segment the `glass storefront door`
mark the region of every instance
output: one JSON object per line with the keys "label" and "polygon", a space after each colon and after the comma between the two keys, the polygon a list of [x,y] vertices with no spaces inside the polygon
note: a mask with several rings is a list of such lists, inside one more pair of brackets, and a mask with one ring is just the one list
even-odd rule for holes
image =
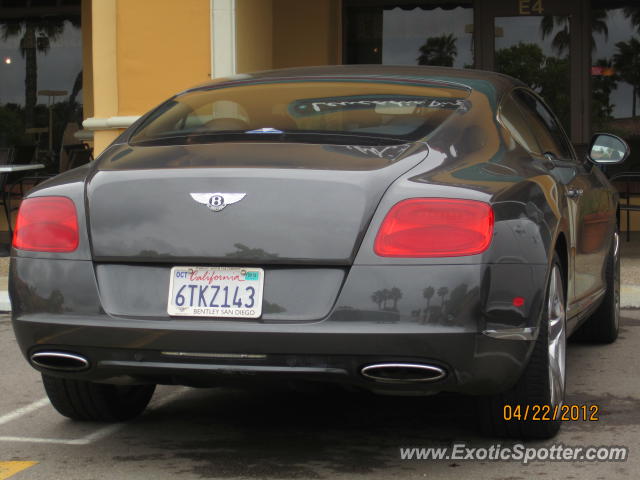
{"label": "glass storefront door", "polygon": [[3,158],[0,162],[26,163],[36,161],[47,164],[52,171],[57,171],[59,154],[65,144],[75,141],[72,133],[81,128],[82,116],[82,38],[80,24],[80,0],[69,0],[57,11],[37,6],[25,6],[27,2],[6,2],[0,4],[0,152]]}

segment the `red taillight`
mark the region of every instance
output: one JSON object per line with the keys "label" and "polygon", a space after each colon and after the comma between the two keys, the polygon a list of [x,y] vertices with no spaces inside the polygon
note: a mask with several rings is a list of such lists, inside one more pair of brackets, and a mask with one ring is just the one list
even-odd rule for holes
{"label": "red taillight", "polygon": [[74,203],[69,198],[56,196],[36,197],[23,200],[18,213],[13,239],[13,247],[18,249],[47,252],[72,252],[77,248],[79,241],[77,215]]}
{"label": "red taillight", "polygon": [[374,250],[377,255],[387,257],[443,257],[475,255],[487,249],[491,241],[493,231],[494,217],[492,208],[486,203],[470,200],[435,198],[415,198],[402,201],[392,207],[382,223],[374,244]]}

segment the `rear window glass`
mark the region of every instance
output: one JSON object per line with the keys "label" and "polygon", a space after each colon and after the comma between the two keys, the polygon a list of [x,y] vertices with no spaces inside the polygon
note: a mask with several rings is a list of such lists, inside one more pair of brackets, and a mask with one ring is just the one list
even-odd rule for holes
{"label": "rear window glass", "polygon": [[129,139],[131,144],[169,144],[202,143],[221,141],[296,141],[318,143],[345,143],[380,144],[419,139],[429,134],[456,110],[466,111],[468,91],[464,89],[416,84],[396,81],[277,81],[231,84],[193,91],[177,96],[154,111]]}

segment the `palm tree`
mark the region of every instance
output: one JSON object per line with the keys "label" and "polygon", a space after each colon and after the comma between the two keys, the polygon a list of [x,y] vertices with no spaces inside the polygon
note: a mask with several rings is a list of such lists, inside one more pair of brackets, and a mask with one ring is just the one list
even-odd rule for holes
{"label": "palm tree", "polygon": [[74,26],[80,27],[79,17],[70,17],[66,19],[62,17],[31,17],[29,18],[11,19],[3,20],[0,24],[0,37],[4,42],[13,37],[20,37],[19,47],[21,55],[26,61],[25,88],[25,124],[26,128],[32,127],[34,123],[34,113],[37,100],[37,74],[37,52],[47,54],[51,48],[51,44],[60,38],[65,28],[65,21],[69,20]]}
{"label": "palm tree", "polygon": [[396,287],[393,287],[390,291],[389,297],[393,302],[392,310],[397,312],[397,305],[398,301],[402,298],[403,295],[400,289]]}
{"label": "palm tree", "polygon": [[384,296],[382,291],[380,290],[376,290],[371,296],[371,300],[378,305],[378,309],[382,309],[382,303],[384,300]]}
{"label": "palm tree", "polygon": [[631,23],[635,26],[640,34],[640,7],[626,7],[622,10],[626,18],[630,19]]}
{"label": "palm tree", "polygon": [[418,65],[453,66],[454,60],[457,55],[457,48],[456,44],[457,40],[452,34],[445,34],[440,36],[427,38],[425,42],[419,49],[420,55],[417,59]]}
{"label": "palm tree", "polygon": [[[564,16],[546,15],[542,17],[540,27],[543,39],[552,34],[556,27],[560,28],[552,40],[552,46],[559,56],[569,50],[570,42],[570,16]],[[591,48],[593,52],[596,47],[595,39],[593,35],[595,33],[604,35],[606,41],[608,37],[607,10],[593,10],[591,18],[591,29],[592,33],[591,40]]]}
{"label": "palm tree", "polygon": [[426,306],[424,312],[423,319],[426,323],[427,318],[429,314],[430,304],[431,299],[434,295],[435,291],[433,287],[429,286],[430,287],[426,287],[423,291],[423,296],[426,300]]}
{"label": "palm tree", "polygon": [[557,25],[561,30],[557,32],[552,41],[552,48],[560,55],[569,48],[570,42],[569,21],[570,17],[564,16],[544,15],[541,20],[540,27],[543,39],[550,35]]}
{"label": "palm tree", "polygon": [[441,297],[442,301],[441,306],[441,312],[444,313],[445,298],[447,295],[449,291],[448,287],[440,287],[437,292],[437,295]]}
{"label": "palm tree", "polygon": [[618,51],[613,57],[614,66],[620,78],[631,85],[633,89],[632,106],[632,117],[636,117],[636,100],[638,92],[640,88],[640,42],[634,36],[627,42],[617,42],[615,45]]}
{"label": "palm tree", "polygon": [[390,298],[390,290],[388,289],[383,289],[381,293],[383,300],[383,304],[382,308],[383,310],[387,310],[388,309],[387,304],[387,302]]}

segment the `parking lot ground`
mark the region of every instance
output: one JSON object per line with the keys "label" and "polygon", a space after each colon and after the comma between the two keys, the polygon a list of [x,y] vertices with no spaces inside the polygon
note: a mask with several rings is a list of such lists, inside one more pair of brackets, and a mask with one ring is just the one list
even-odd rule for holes
{"label": "parking lot ground", "polygon": [[554,441],[528,442],[527,446],[585,446],[619,445],[629,447],[629,459],[624,462],[542,462],[522,463],[469,460],[400,460],[400,447],[445,447],[460,441],[473,448],[499,443],[504,449],[518,442],[483,438],[476,429],[477,418],[474,399],[455,395],[401,398],[326,390],[304,393],[282,388],[249,391],[230,389],[191,389],[180,387],[159,387],[150,408],[137,420],[120,424],[75,423],[57,414],[45,398],[38,374],[28,366],[17,349],[8,316],[0,316],[0,480],[43,479],[193,479],[212,478],[273,479],[360,478],[383,479],[531,479],[636,479],[640,470],[640,378],[638,374],[640,335],[640,311],[624,310],[619,342],[610,346],[570,344],[568,359],[568,404],[599,406],[599,421],[568,421]]}

